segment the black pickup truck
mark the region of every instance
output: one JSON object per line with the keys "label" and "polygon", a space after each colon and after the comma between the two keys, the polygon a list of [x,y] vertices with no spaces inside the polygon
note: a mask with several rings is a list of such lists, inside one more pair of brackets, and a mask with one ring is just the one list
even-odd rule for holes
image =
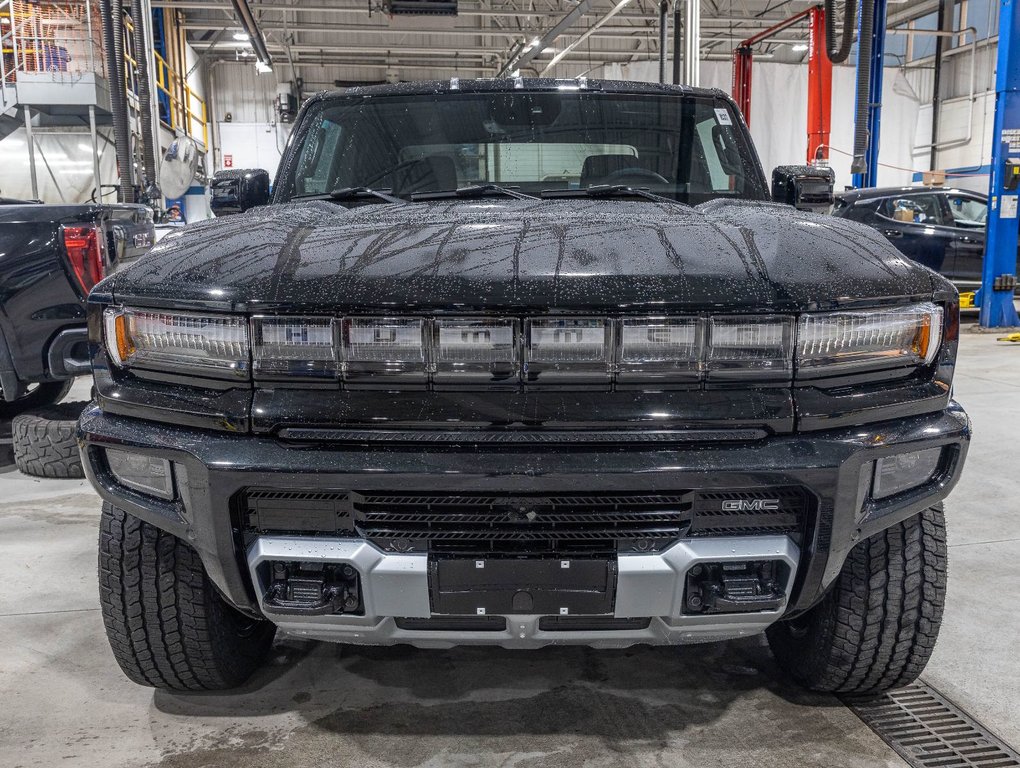
{"label": "black pickup truck", "polygon": [[[225,688],[239,684],[259,666],[277,632],[344,643],[496,646],[680,644],[766,634],[782,668],[819,691],[878,691],[908,683],[922,671],[938,634],[947,582],[943,500],[960,476],[970,437],[969,419],[951,397],[959,331],[957,290],[941,276],[904,258],[873,228],[773,202],[749,135],[732,101],[720,91],[590,80],[456,80],[322,93],[304,105],[266,206],[190,228],[95,288],[88,306],[96,397],[78,425],[88,476],[104,499],[100,543],[101,606],[112,648],[125,674],[139,683],[171,689]],[[251,171],[221,179],[215,197],[222,213],[267,203],[265,173]],[[795,203],[808,171],[779,178],[772,195]]]}
{"label": "black pickup truck", "polygon": [[92,287],[111,269],[150,250],[154,237],[152,210],[142,206],[106,205],[51,205],[0,198],[0,396],[0,417],[61,400],[68,391],[75,376],[90,372],[87,337],[85,299]]}

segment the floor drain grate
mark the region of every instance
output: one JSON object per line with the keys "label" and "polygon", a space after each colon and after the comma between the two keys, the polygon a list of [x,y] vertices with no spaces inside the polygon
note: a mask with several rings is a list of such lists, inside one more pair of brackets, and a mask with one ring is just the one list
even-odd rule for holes
{"label": "floor drain grate", "polygon": [[920,683],[877,697],[846,697],[843,702],[867,725],[914,768],[1020,768],[1020,755],[930,686]]}

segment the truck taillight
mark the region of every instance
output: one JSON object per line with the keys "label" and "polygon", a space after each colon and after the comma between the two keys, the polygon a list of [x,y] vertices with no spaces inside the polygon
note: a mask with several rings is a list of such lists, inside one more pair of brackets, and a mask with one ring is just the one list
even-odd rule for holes
{"label": "truck taillight", "polygon": [[104,277],[104,265],[98,228],[92,225],[86,226],[63,226],[63,235],[64,245],[74,274],[86,293]]}

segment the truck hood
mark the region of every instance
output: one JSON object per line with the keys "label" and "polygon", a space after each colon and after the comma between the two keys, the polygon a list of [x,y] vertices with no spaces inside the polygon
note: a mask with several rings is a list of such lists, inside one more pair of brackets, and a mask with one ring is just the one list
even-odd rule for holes
{"label": "truck hood", "polygon": [[906,259],[873,229],[838,218],[805,213],[771,203],[716,201],[694,208],[677,204],[612,200],[487,200],[367,205],[350,210],[326,201],[270,206],[228,218],[197,224],[164,239],[149,255],[109,279],[99,291],[121,301],[253,311],[279,309],[302,312],[444,310],[577,311],[722,309],[791,310],[836,306],[849,300],[932,295],[934,274]]}

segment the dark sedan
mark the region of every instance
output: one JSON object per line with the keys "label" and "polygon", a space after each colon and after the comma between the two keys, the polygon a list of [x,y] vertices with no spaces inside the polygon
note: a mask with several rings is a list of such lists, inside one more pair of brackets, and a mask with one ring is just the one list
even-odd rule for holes
{"label": "dark sedan", "polygon": [[910,187],[878,188],[849,191],[836,196],[833,215],[865,223],[879,230],[905,255],[941,273],[966,290],[980,286],[988,209],[986,196],[965,190]]}

